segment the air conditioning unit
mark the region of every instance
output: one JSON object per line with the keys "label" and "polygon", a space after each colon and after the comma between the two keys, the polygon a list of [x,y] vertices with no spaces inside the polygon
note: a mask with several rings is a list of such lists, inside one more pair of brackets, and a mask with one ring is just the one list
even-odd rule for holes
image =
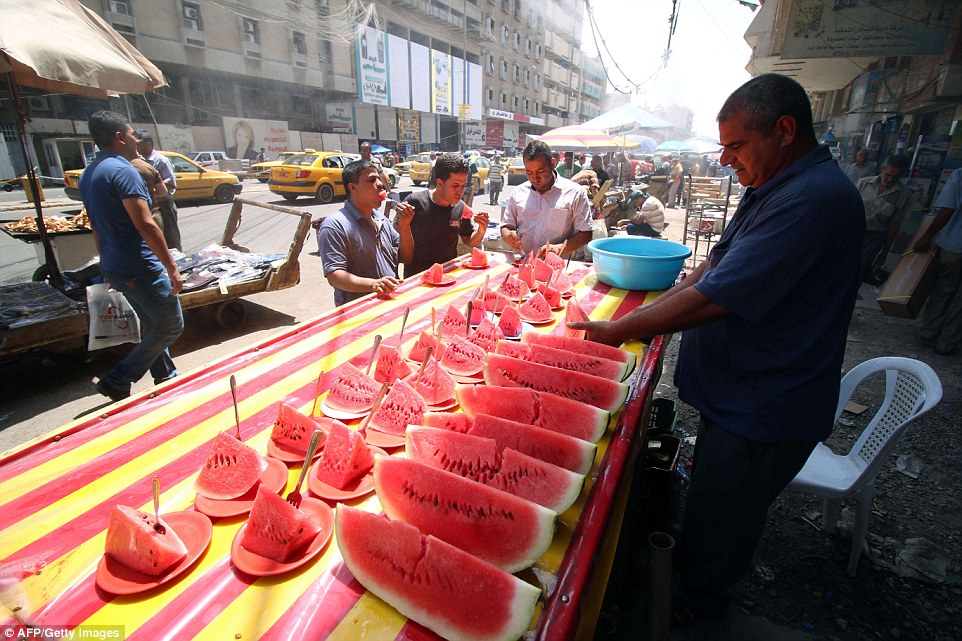
{"label": "air conditioning unit", "polygon": [[123,15],[130,15],[130,8],[128,3],[124,0],[110,0],[108,4],[109,10],[111,13]]}
{"label": "air conditioning unit", "polygon": [[32,112],[45,111],[49,111],[51,110],[48,98],[44,97],[31,97],[27,99],[29,108]]}
{"label": "air conditioning unit", "polygon": [[189,6],[185,5],[183,8],[183,13],[185,18],[189,20],[194,20],[196,21],[200,19],[200,13],[197,7]]}

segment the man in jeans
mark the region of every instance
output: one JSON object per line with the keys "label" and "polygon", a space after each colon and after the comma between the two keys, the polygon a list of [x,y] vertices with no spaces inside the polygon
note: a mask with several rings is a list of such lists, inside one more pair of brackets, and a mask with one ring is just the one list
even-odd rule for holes
{"label": "man in jeans", "polygon": [[97,391],[115,401],[131,396],[131,384],[137,381],[149,370],[156,384],[176,376],[177,371],[167,349],[180,335],[184,328],[182,311],[176,294],[183,288],[183,279],[170,253],[161,230],[153,220],[146,184],[129,160],[138,156],[137,138],[126,117],[112,111],[97,111],[88,120],[89,131],[99,150],[93,163],[84,170],[79,183],[81,197],[88,212],[99,249],[103,278],[115,289],[124,295],[139,317],[142,330],[141,342],[119,363],[96,383]]}

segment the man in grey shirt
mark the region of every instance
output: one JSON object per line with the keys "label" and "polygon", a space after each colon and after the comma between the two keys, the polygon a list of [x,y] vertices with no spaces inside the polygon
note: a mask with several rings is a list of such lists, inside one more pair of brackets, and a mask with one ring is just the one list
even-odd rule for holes
{"label": "man in grey shirt", "polygon": [[876,176],[876,174],[873,163],[868,162],[868,154],[866,148],[858,148],[855,154],[855,162],[851,163],[844,169],[844,173],[853,183],[853,184],[864,178]]}
{"label": "man in grey shirt", "polygon": [[152,135],[144,129],[139,129],[134,133],[138,140],[138,152],[156,169],[167,188],[170,197],[164,198],[159,198],[156,204],[158,208],[159,218],[155,213],[155,221],[163,232],[168,247],[182,250],[182,243],[178,220],[178,213],[173,198],[177,186],[173,166],[170,160],[155,149]]}
{"label": "man in grey shirt", "polygon": [[348,197],[343,208],[323,221],[318,231],[318,242],[325,277],[335,290],[335,305],[339,306],[361,297],[368,293],[387,294],[394,291],[401,281],[397,276],[400,235],[379,210],[387,194],[374,164],[364,159],[350,163],[344,168],[342,178]]}

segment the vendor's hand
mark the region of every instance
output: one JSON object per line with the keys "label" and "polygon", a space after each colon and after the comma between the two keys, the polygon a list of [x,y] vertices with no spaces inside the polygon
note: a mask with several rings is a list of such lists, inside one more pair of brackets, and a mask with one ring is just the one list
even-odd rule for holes
{"label": "vendor's hand", "polygon": [[378,294],[387,294],[395,291],[398,286],[402,281],[401,280],[391,276],[386,276],[372,281],[371,291]]}
{"label": "vendor's hand", "polygon": [[489,222],[489,217],[488,213],[482,211],[475,214],[473,218],[473,222],[478,225],[482,229],[487,229]]}
{"label": "vendor's hand", "polygon": [[512,249],[517,252],[522,252],[521,235],[517,232],[518,231],[503,227],[501,229],[501,235],[504,242]]}
{"label": "vendor's hand", "polygon": [[587,331],[585,339],[617,347],[620,347],[624,340],[616,330],[615,326],[610,321],[587,321],[583,322],[567,322],[566,326],[571,329]]}
{"label": "vendor's hand", "polygon": [[410,203],[400,203],[395,206],[395,210],[397,214],[397,221],[399,226],[404,227],[409,227],[415,214],[415,209]]}
{"label": "vendor's hand", "polygon": [[184,278],[177,268],[174,269],[168,272],[168,276],[171,283],[171,287],[170,294],[176,295],[182,291],[184,284]]}
{"label": "vendor's hand", "polygon": [[566,247],[566,241],[559,244],[549,244],[539,247],[536,256],[542,259],[546,257],[547,253],[553,253],[560,256]]}

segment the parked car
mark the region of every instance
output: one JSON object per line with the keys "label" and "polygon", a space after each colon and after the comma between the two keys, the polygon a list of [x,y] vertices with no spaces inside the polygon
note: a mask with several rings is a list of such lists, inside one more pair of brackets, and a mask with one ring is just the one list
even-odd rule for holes
{"label": "parked car", "polygon": [[414,185],[418,186],[423,182],[428,182],[431,171],[431,161],[429,153],[421,153],[416,156],[410,165],[409,171],[409,175]]}
{"label": "parked car", "polygon": [[[187,201],[212,200],[221,203],[229,202],[242,191],[243,186],[234,174],[213,169],[204,168],[185,156],[175,152],[161,151],[172,163],[177,184],[177,188],[174,194],[174,202],[179,203]],[[75,200],[80,200],[78,181],[83,170],[67,170],[64,175],[66,196]]]}
{"label": "parked car", "polygon": [[268,183],[270,191],[278,194],[288,201],[294,201],[300,196],[314,196],[320,203],[330,203],[335,196],[342,196],[346,194],[342,180],[342,171],[347,164],[359,158],[359,155],[340,152],[326,152],[322,151],[301,153],[288,158],[285,162],[272,168]]}
{"label": "parked car", "polygon": [[477,170],[477,172],[474,177],[474,191],[475,195],[484,193],[484,184],[490,170],[490,164],[489,160],[482,156],[478,155],[469,159],[470,162],[474,163]]}
{"label": "parked car", "polygon": [[277,153],[275,158],[269,161],[258,162],[250,165],[249,172],[250,177],[254,178],[263,183],[267,183],[271,174],[271,169],[275,166],[282,164],[288,159],[297,154],[306,152],[288,151]]}
{"label": "parked car", "polygon": [[410,169],[411,163],[417,158],[418,154],[414,154],[408,156],[402,161],[395,164],[392,168],[400,175],[404,175],[408,173]]}
{"label": "parked car", "polygon": [[196,152],[191,152],[188,156],[189,158],[201,166],[206,167],[218,168],[220,160],[232,160],[225,152],[219,151],[198,151]]}
{"label": "parked car", "polygon": [[521,184],[527,180],[526,172],[522,156],[511,159],[511,163],[507,168],[507,185],[516,185]]}

